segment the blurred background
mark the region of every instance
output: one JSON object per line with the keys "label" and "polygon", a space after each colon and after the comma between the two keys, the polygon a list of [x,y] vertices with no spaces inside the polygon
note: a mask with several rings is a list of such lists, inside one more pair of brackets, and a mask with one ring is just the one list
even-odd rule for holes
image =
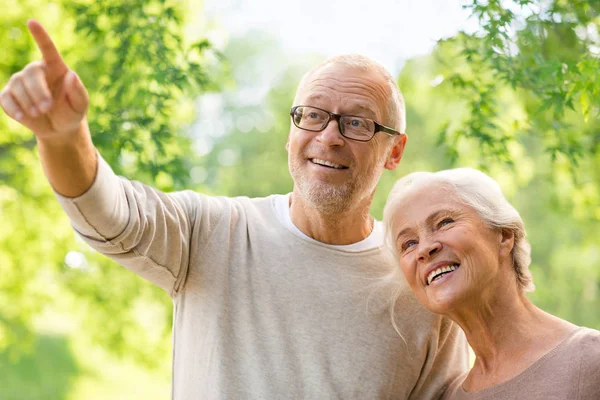
{"label": "blurred background", "polygon": [[[170,191],[189,188],[209,194],[260,196],[292,190],[284,147],[290,123],[289,110],[299,78],[309,68],[335,53],[363,53],[383,63],[395,76],[407,103],[409,141],[399,169],[383,174],[371,212],[380,219],[383,205],[393,183],[408,172],[466,166],[481,168],[493,176],[523,216],[533,249],[532,269],[537,290],[528,296],[541,308],[577,324],[600,329],[600,37],[600,1],[564,0],[532,1],[387,0],[277,1],[205,0],[174,1],[0,0],[0,86],[39,54],[24,24],[32,17],[44,23],[68,63],[82,78],[92,97],[89,118],[95,144],[118,173]],[[74,235],[42,173],[33,136],[2,114],[0,118],[0,399],[164,399],[170,396],[171,302],[166,294],[91,250]]]}

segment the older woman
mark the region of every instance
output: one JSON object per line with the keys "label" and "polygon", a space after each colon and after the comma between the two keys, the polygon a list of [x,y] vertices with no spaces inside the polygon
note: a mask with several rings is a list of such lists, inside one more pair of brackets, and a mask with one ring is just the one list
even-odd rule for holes
{"label": "older woman", "polygon": [[448,317],[461,326],[476,356],[473,368],[450,385],[444,397],[450,399],[600,399],[600,331],[577,326],[543,311],[531,303],[524,294],[534,288],[529,270],[530,252],[522,220],[517,212],[504,197],[496,182],[483,173],[472,169],[455,169],[434,173],[419,172],[408,175],[397,182],[388,199],[384,212],[388,244],[396,255],[405,278],[420,302],[431,311]]}

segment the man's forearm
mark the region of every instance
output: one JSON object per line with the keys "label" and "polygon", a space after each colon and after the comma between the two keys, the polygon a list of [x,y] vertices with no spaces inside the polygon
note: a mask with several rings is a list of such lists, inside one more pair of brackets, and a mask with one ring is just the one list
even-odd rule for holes
{"label": "man's forearm", "polygon": [[78,197],[87,191],[94,181],[97,170],[97,152],[92,142],[87,122],[84,118],[76,134],[70,135],[64,140],[59,140],[55,137],[38,138],[38,144],[39,152],[44,171],[50,183],[56,192],[65,197]]}

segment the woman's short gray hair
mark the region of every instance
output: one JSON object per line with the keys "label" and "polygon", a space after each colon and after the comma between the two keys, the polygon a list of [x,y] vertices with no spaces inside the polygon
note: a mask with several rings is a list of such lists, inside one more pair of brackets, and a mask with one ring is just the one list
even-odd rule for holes
{"label": "woman's short gray hair", "polygon": [[398,260],[397,251],[392,229],[395,212],[406,198],[421,188],[432,185],[449,189],[463,202],[474,209],[478,214],[490,227],[512,232],[514,236],[514,246],[511,253],[518,286],[527,293],[535,289],[529,267],[531,262],[530,245],[527,239],[523,221],[516,209],[506,200],[498,183],[483,172],[469,168],[457,168],[433,173],[427,172],[418,172],[412,173],[400,179],[394,186],[387,199],[383,218],[386,230],[386,243]]}

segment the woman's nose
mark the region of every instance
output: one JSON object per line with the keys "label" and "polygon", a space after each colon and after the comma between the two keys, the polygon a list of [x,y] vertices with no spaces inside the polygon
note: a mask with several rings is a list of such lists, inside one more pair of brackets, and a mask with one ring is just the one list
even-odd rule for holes
{"label": "woman's nose", "polygon": [[442,249],[442,246],[440,242],[436,240],[433,240],[426,243],[419,249],[418,256],[419,261],[426,261],[430,259],[434,255]]}

